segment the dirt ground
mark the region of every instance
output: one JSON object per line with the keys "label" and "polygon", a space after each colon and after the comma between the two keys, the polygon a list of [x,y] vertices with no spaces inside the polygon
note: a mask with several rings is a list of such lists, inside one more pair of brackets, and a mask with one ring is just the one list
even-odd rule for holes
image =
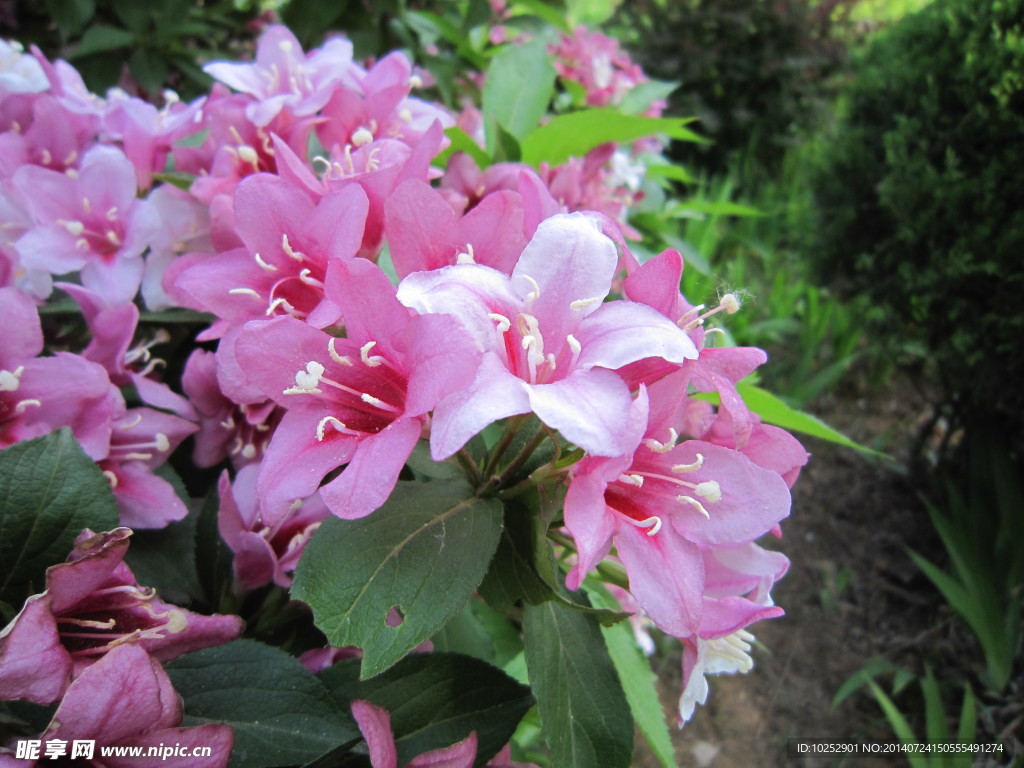
{"label": "dirt ground", "polygon": [[[804,441],[813,456],[795,487],[792,517],[783,523],[784,538],[775,544],[793,561],[788,575],[772,590],[776,602],[787,610],[785,617],[757,624],[752,630],[763,647],[754,651],[755,668],[747,675],[713,677],[707,705],[698,709],[691,722],[673,736],[680,765],[702,768],[863,766],[877,768],[907,764],[902,760],[870,759],[847,760],[787,758],[787,739],[796,737],[826,739],[867,738],[881,740],[891,738],[881,711],[867,692],[857,693],[834,708],[830,705],[837,690],[873,656],[883,656],[918,673],[926,656],[941,679],[958,679],[979,664],[979,653],[956,619],[904,552],[907,545],[942,563],[942,551],[923,506],[904,473],[892,464],[869,460],[852,451],[818,441]],[[867,387],[842,392],[816,404],[812,412],[863,444],[885,444],[885,450],[901,461],[929,411],[916,381],[904,373],[884,391],[873,392]],[[681,687],[677,654],[655,662],[666,708],[672,713]],[[996,710],[1011,720],[1022,707],[1011,698],[997,703]],[[659,765],[641,746],[633,763],[640,768]],[[1021,738],[1024,725],[1009,726]],[[989,724],[998,733],[1006,723]]]}

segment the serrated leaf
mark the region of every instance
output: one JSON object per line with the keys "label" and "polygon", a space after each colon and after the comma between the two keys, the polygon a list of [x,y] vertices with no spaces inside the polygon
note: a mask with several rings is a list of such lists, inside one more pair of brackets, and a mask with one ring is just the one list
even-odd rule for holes
{"label": "serrated leaf", "polygon": [[250,640],[238,640],[225,645],[189,654],[167,665],[166,669],[176,690],[183,697],[186,726],[225,722],[236,734],[229,768],[267,768],[305,763],[348,741],[361,738],[356,725],[322,683],[296,659],[279,649]]}
{"label": "serrated leaf", "polygon": [[524,608],[524,626],[526,657],[530,680],[537,698],[543,732],[552,752],[553,763],[561,768],[624,768],[630,764],[633,745],[633,722],[628,704],[615,668],[609,656],[596,619],[551,601],[536,606],[528,605]]}
{"label": "serrated leaf", "polygon": [[[502,504],[495,499],[477,499],[464,481],[435,480],[428,483],[400,482],[385,505],[370,515],[354,522],[328,518],[310,541],[296,571],[292,595],[312,606],[317,625],[335,647],[354,645],[363,649],[362,673],[365,678],[381,673],[440,628],[463,607],[483,578],[501,535]],[[398,626],[388,626],[387,617],[396,608],[403,618]]]}
{"label": "serrated leaf", "polygon": [[67,427],[57,432],[11,446],[0,452],[0,598],[20,605],[30,587],[38,592],[44,588],[45,572],[48,567],[64,561],[81,531],[86,527],[98,532],[112,529],[118,525],[118,509],[108,482],[98,467],[82,450]]}
{"label": "serrated leaf", "polygon": [[[613,626],[602,626],[602,631],[608,651],[617,671],[633,716],[652,751],[665,768],[677,768],[675,753],[665,715],[657,690],[657,678],[653,673],[647,658],[637,644],[629,622],[622,622]],[[620,607],[611,595],[599,584],[593,584],[588,587],[588,592],[595,607],[618,611]]]}
{"label": "serrated leaf", "polygon": [[608,142],[628,143],[649,136],[663,134],[681,140],[700,142],[706,141],[683,125],[688,121],[676,118],[652,118],[624,114],[614,109],[588,109],[555,117],[521,140],[523,162],[537,167],[543,161],[557,166],[573,156],[582,157],[593,148]]}
{"label": "serrated leaf", "polygon": [[491,155],[495,155],[497,138],[495,121],[520,142],[537,127],[553,96],[556,73],[548,57],[545,42],[539,39],[526,44],[506,46],[493,58],[487,72],[487,77],[482,96],[483,110],[485,118],[486,143]]}
{"label": "serrated leaf", "polygon": [[342,661],[321,673],[320,678],[342,707],[348,707],[353,700],[368,700],[390,712],[401,764],[428,750],[446,747],[467,737],[471,731],[476,731],[478,739],[477,765],[482,765],[507,743],[520,720],[533,704],[533,698],[528,687],[518,683],[500,670],[479,659],[454,653],[412,654],[381,675],[364,681],[358,679],[358,659]]}

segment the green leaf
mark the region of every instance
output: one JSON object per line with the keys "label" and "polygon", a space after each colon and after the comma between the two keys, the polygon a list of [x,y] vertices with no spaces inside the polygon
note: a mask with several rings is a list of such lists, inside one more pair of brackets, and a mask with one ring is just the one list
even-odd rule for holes
{"label": "green leaf", "polygon": [[754,385],[741,382],[737,386],[737,390],[751,411],[757,413],[765,423],[816,437],[848,447],[861,452],[881,457],[886,455],[857,443],[826,424],[816,417],[797,410],[789,406],[776,396]]}
{"label": "green leaf", "polygon": [[65,560],[79,534],[87,527],[97,532],[112,530],[118,523],[118,509],[107,480],[94,462],[82,450],[67,427],[57,432],[11,446],[0,452],[0,598],[18,605],[31,590],[40,591],[44,588],[46,568]]}
{"label": "green leaf", "polygon": [[691,212],[722,216],[749,217],[765,217],[765,213],[756,208],[725,200],[712,200],[688,199],[676,203],[667,214],[674,216],[680,216],[684,218],[692,218]]}
{"label": "green leaf", "polygon": [[224,723],[232,727],[235,737],[230,768],[266,768],[304,763],[345,742],[361,737],[347,711],[341,709],[325,686],[295,658],[279,649],[250,640],[237,640],[229,644],[189,654],[167,665],[166,669],[177,691],[184,700],[185,725]]}
{"label": "green leaf", "polygon": [[[435,480],[428,483],[400,482],[384,506],[361,520],[349,521],[329,518],[313,536],[299,564],[292,594],[312,606],[316,622],[333,646],[355,645],[363,649],[362,672],[364,678],[379,674],[441,628],[464,605],[483,578],[500,538],[502,506],[498,500],[476,498],[464,481]],[[398,626],[387,626],[388,613],[397,607],[403,619]]]}
{"label": "green leaf", "polygon": [[482,95],[487,147],[494,156],[497,139],[495,122],[520,141],[534,131],[543,116],[554,93],[555,71],[549,60],[545,42],[539,39],[524,45],[509,45],[502,49],[491,61]]}
{"label": "green leaf", "polygon": [[[608,651],[617,671],[633,716],[652,751],[665,768],[677,768],[675,753],[665,715],[657,690],[657,678],[653,673],[647,658],[637,644],[629,622],[622,622],[613,626],[601,627]],[[588,592],[595,607],[618,611],[621,607],[601,584],[588,582]]]}
{"label": "green leaf", "polygon": [[[908,744],[917,740],[907,720],[892,701],[873,680],[869,680],[868,685],[882,709],[894,732],[903,743]],[[916,753],[907,753],[906,757],[912,768],[928,768],[928,761],[923,755]]]}
{"label": "green leaf", "polygon": [[523,162],[537,167],[542,161],[555,165],[563,163],[571,156],[582,157],[593,148],[608,142],[628,143],[652,135],[663,134],[677,139],[703,143],[703,138],[683,126],[687,121],[676,118],[651,118],[624,114],[614,109],[589,109],[558,116],[521,139]]}
{"label": "green leaf", "polygon": [[630,764],[633,745],[633,725],[628,702],[602,637],[598,622],[592,616],[574,611],[556,602],[549,601],[536,606],[528,605],[524,608],[524,631],[529,677],[537,697],[543,732],[550,747],[554,764],[562,768],[624,768]]}
{"label": "green leaf", "polygon": [[862,667],[843,683],[833,698],[831,705],[834,708],[856,691],[864,686],[876,676],[892,672],[898,669],[893,663],[881,656],[876,656],[869,659]]}
{"label": "green leaf", "polygon": [[426,751],[446,747],[467,737],[471,731],[476,731],[478,739],[477,765],[482,765],[507,743],[520,720],[533,704],[533,698],[528,687],[518,683],[500,670],[479,659],[454,653],[428,653],[410,655],[381,675],[364,681],[358,679],[358,660],[345,660],[320,673],[319,677],[342,707],[348,708],[352,700],[366,700],[390,712],[401,764]]}
{"label": "green leaf", "polygon": [[977,713],[976,700],[971,687],[969,683],[964,682],[964,697],[958,725],[957,736],[958,743],[970,744],[975,742],[977,726]]}
{"label": "green leaf", "polygon": [[134,44],[134,35],[126,30],[105,25],[95,25],[86,30],[81,41],[70,55],[69,59],[81,58],[99,53],[108,53],[112,51],[129,48]]}
{"label": "green leaf", "polygon": [[688,184],[697,181],[694,177],[681,166],[677,165],[648,165],[646,173],[648,177],[659,178],[663,178]]}
{"label": "green leaf", "polygon": [[491,165],[491,159],[485,151],[459,126],[453,126],[444,131],[452,143],[431,162],[434,166],[445,167],[452,155],[458,152],[464,152],[471,157],[480,169],[485,169]]}
{"label": "green leaf", "polygon": [[46,9],[60,32],[62,37],[66,40],[77,35],[85,25],[95,15],[95,0],[46,0]]}
{"label": "green leaf", "polygon": [[633,87],[624,95],[618,106],[619,110],[627,114],[641,114],[647,110],[653,102],[667,99],[669,95],[680,87],[680,83],[667,81],[649,80]]}
{"label": "green leaf", "polygon": [[564,14],[551,6],[543,0],[516,0],[509,10],[513,16],[525,11],[534,15],[556,28],[564,32],[570,32],[571,28]]}

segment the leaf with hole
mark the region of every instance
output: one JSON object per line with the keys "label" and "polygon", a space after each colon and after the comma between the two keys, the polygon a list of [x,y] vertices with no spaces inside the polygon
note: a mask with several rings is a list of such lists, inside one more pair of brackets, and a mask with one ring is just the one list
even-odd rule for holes
{"label": "leaf with hole", "polygon": [[496,499],[476,498],[468,485],[461,481],[439,479],[426,483],[400,482],[384,506],[363,519],[351,521],[329,518],[313,536],[297,568],[292,594],[312,607],[317,625],[335,647],[354,645],[363,649],[362,673],[365,678],[381,673],[442,627],[465,604],[484,577],[501,535],[502,504]]}

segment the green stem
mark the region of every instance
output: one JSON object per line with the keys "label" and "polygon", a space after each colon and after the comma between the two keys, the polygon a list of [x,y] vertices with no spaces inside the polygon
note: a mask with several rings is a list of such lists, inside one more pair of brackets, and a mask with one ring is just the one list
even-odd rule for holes
{"label": "green stem", "polygon": [[505,468],[502,474],[497,478],[496,487],[500,488],[504,486],[515,473],[521,468],[547,436],[545,428],[542,426],[530,441],[510,463]]}
{"label": "green stem", "polygon": [[464,447],[455,454],[457,460],[467,475],[472,486],[476,486],[480,484],[481,480],[481,474],[479,469],[472,457]]}
{"label": "green stem", "polygon": [[493,473],[498,463],[505,453],[513,441],[516,433],[523,423],[523,417],[517,416],[511,418],[507,424],[502,437],[489,458],[483,470],[482,475],[487,478]]}

